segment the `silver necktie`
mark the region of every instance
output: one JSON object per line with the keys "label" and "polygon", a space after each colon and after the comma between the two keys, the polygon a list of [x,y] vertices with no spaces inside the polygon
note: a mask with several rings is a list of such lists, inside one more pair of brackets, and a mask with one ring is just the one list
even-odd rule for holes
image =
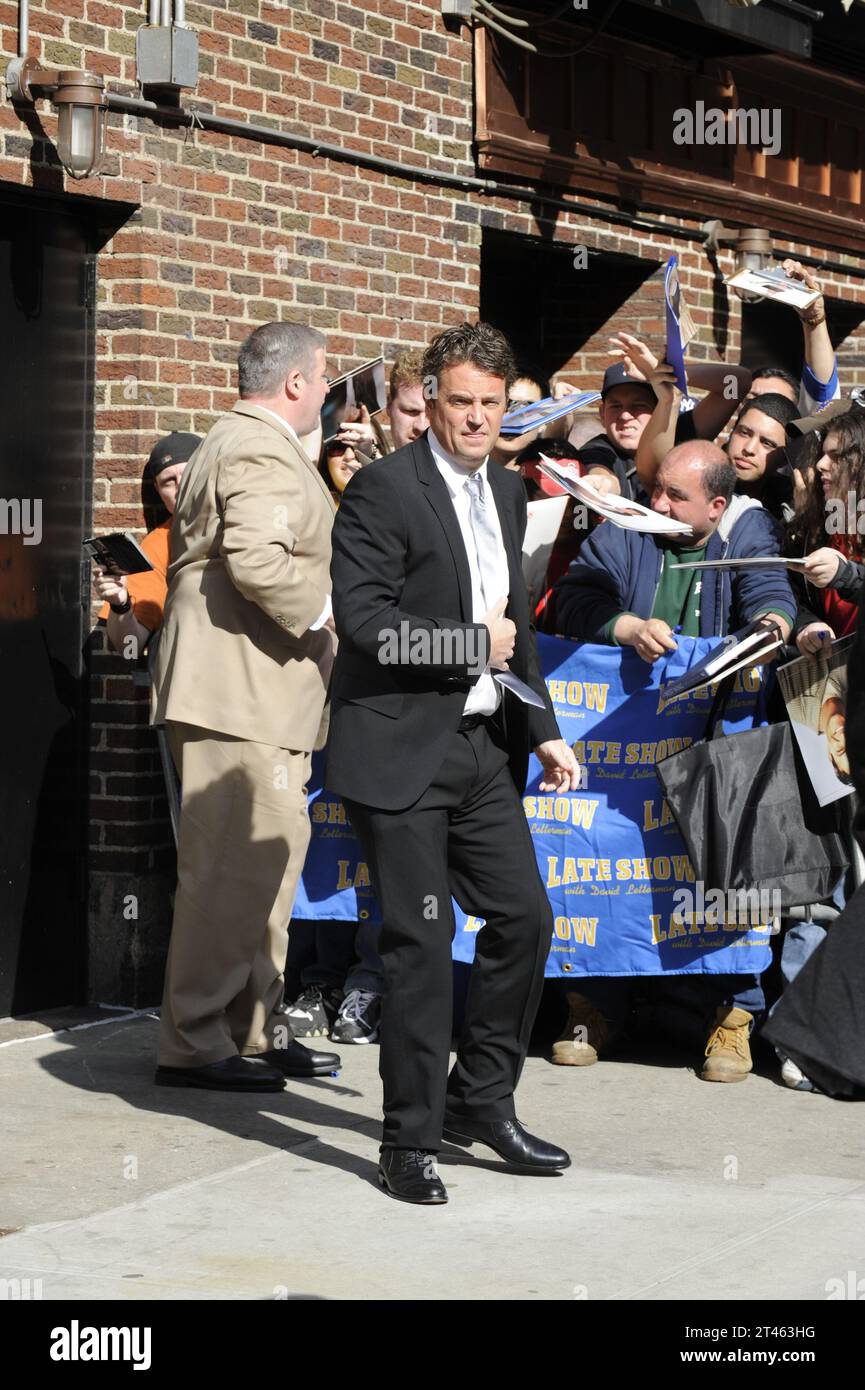
{"label": "silver necktie", "polygon": [[477,471],[467,481],[465,485],[469,498],[469,517],[475,544],[483,598],[488,611],[499,597],[504,595],[495,589],[501,588],[499,558],[499,539],[486,503],[482,478]]}

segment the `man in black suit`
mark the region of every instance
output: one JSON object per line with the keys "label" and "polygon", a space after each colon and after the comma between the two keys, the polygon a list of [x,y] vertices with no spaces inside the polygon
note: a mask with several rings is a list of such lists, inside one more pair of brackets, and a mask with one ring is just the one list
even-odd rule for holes
{"label": "man in black suit", "polygon": [[[424,356],[424,383],[434,383],[426,435],[357,473],[343,493],[333,535],[333,604],[340,645],[333,676],[326,784],[341,797],[365,852],[384,918],[379,944],[386,980],[381,1023],[381,1061],[385,1116],[379,1182],[393,1196],[430,1205],[448,1200],[434,1163],[443,1137],[459,1145],[486,1144],[507,1161],[532,1170],[566,1168],[569,1155],[524,1131],[515,1116],[513,1098],[540,996],[553,922],[521,803],[530,747],[544,766],[543,792],[576,790],[581,775],[572,751],[561,738],[539,669],[520,557],[527,517],[521,477],[489,462],[516,369],[510,348],[500,332],[483,323],[450,329],[438,336]],[[486,922],[479,934],[456,1063],[447,1076],[452,1019],[452,897]],[[526,703],[492,675],[510,671],[540,703]]]}

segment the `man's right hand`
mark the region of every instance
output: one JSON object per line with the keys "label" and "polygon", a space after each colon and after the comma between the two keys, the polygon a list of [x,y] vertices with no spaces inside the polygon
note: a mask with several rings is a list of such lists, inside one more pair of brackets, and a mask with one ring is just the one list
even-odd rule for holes
{"label": "man's right hand", "polygon": [[583,475],[582,480],[588,484],[602,497],[609,495],[620,495],[621,491],[620,484],[614,473],[601,465],[590,469]]}
{"label": "man's right hand", "polygon": [[484,616],[483,621],[490,633],[491,647],[488,665],[500,671],[509,669],[507,664],[514,651],[516,632],[516,627],[512,620],[503,617],[508,601],[508,595],[498,600]]}
{"label": "man's right hand", "polygon": [[667,651],[677,650],[677,644],[673,638],[672,631],[667,623],[657,618],[643,620],[625,613],[618,621],[615,630],[616,639],[622,645],[631,645],[643,660],[653,663]]}
{"label": "man's right hand", "polygon": [[93,575],[93,584],[99,598],[111,604],[122,606],[127,602],[129,596],[127,588],[123,578],[112,576],[99,566],[94,566]]}

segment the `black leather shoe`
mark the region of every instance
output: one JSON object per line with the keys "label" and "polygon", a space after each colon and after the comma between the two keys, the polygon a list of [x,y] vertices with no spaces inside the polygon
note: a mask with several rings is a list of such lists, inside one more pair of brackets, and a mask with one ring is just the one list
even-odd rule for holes
{"label": "black leather shoe", "polygon": [[554,1171],[569,1168],[571,1161],[569,1155],[564,1151],[528,1133],[516,1119],[489,1122],[475,1121],[454,1115],[445,1115],[443,1134],[445,1140],[461,1147],[469,1147],[475,1142],[483,1143],[508,1163],[522,1168],[543,1171]]}
{"label": "black leather shoe", "polygon": [[176,1087],[185,1086],[227,1091],[274,1092],[285,1089],[285,1077],[281,1072],[256,1058],[245,1058],[237,1055],[218,1062],[194,1067],[178,1067],[158,1066],[155,1075],[155,1084]]}
{"label": "black leather shoe", "polygon": [[341,1060],[338,1054],[318,1051],[308,1048],[295,1039],[289,1039],[283,1046],[269,1050],[259,1055],[271,1068],[275,1068],[282,1076],[299,1077],[307,1077],[327,1075],[339,1070],[341,1066]]}
{"label": "black leather shoe", "polygon": [[447,1192],[438,1175],[435,1163],[435,1153],[430,1151],[392,1148],[385,1148],[381,1153],[378,1180],[380,1186],[393,1197],[403,1201],[426,1205],[442,1204],[448,1201]]}

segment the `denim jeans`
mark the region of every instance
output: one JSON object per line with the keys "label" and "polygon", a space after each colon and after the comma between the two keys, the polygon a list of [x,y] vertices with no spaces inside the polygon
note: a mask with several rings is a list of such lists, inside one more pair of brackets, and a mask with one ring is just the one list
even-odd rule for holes
{"label": "denim jeans", "polygon": [[[791,983],[813,953],[825,938],[827,929],[816,922],[808,920],[801,922],[793,922],[785,933],[781,949],[780,967],[784,988]],[[777,1005],[773,1004],[770,1014]]]}
{"label": "denim jeans", "polygon": [[[826,936],[826,927],[811,919],[803,921],[792,921],[785,931],[782,943],[780,967],[784,988],[791,983]],[[844,908],[848,898],[855,890],[855,883],[850,870],[836,886],[831,900],[840,913]],[[770,1010],[770,1016],[779,1001],[775,1001]]]}

